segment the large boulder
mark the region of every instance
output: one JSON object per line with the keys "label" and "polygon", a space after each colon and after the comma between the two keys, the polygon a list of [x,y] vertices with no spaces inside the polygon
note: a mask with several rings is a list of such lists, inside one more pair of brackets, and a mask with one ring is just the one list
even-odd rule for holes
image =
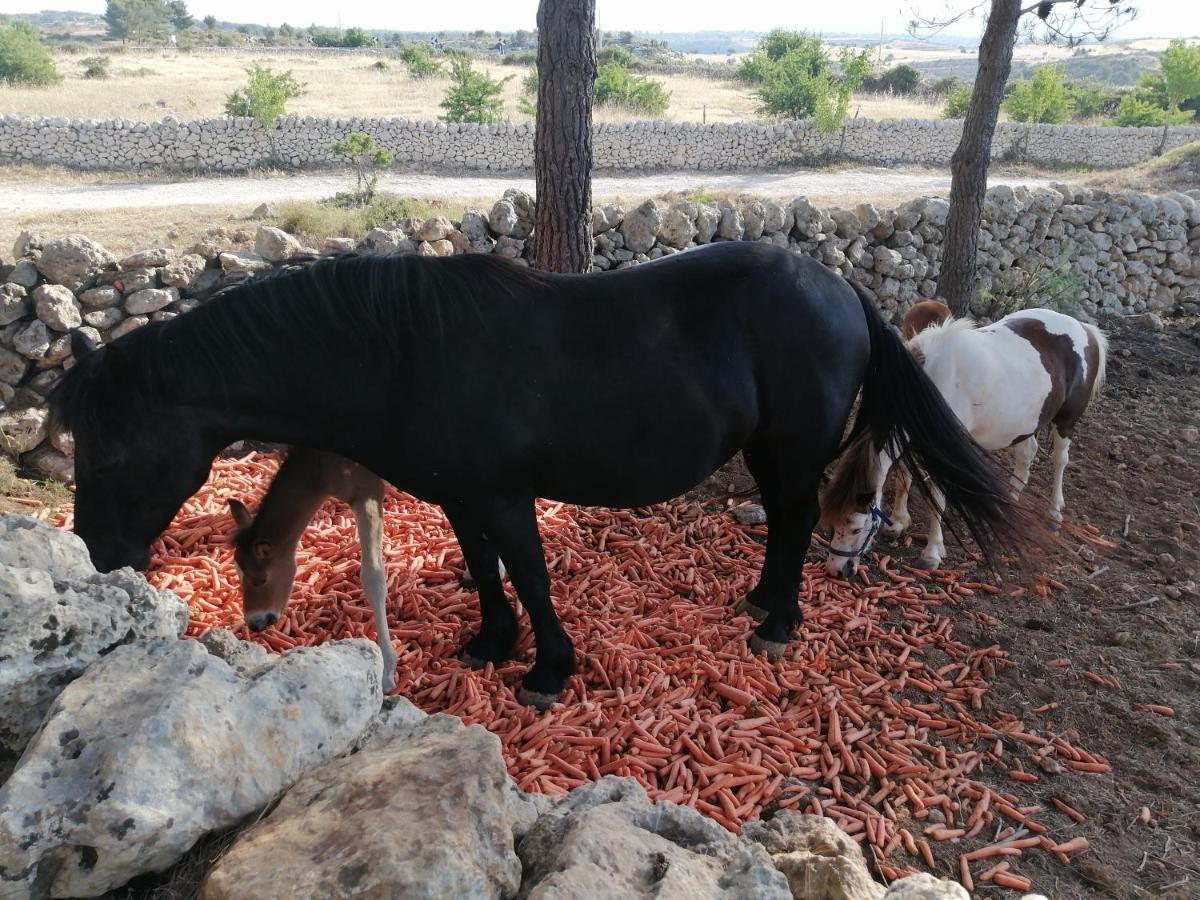
{"label": "large boulder", "polygon": [[181,290],[190,289],[206,266],[206,261],[204,257],[193,253],[188,253],[170,261],[160,272],[160,280],[165,287]]}
{"label": "large boulder", "polygon": [[38,268],[48,281],[62,285],[77,293],[93,284],[98,274],[117,270],[117,260],[111,253],[99,244],[83,236],[74,235],[45,243],[37,263]]}
{"label": "large boulder", "polygon": [[663,223],[659,232],[658,238],[663,244],[678,249],[683,249],[696,237],[697,231],[695,223],[695,215],[697,211],[695,205],[690,203],[677,205],[671,208],[663,218]]}
{"label": "large boulder", "polygon": [[454,228],[450,221],[442,216],[434,216],[424,221],[414,234],[414,240],[432,243],[447,239]]}
{"label": "large boulder", "polygon": [[775,868],[761,846],[736,839],[722,827],[689,807],[650,802],[643,788],[632,779],[609,776],[573,791],[567,798],[542,815],[517,847],[525,869],[524,895],[533,900],[581,900],[585,898],[649,896],[695,900],[744,898],[748,900],[788,900],[791,896],[785,877]]}
{"label": "large boulder", "polygon": [[176,862],[203,834],[233,825],[270,802],[306,772],[346,753],[380,706],[380,654],[374,642],[358,639],[293,650],[243,675],[195,641],[144,641],[115,648],[62,691],[8,782],[0,790],[0,879],[12,900],[46,896],[97,896],[144,872],[159,871]]}
{"label": "large boulder", "polygon": [[51,329],[57,332],[67,332],[82,325],[80,307],[72,291],[62,285],[52,284],[44,284],[34,290],[32,296],[38,318]]}
{"label": "large boulder", "polygon": [[514,204],[509,200],[502,199],[494,204],[489,214],[488,223],[491,231],[498,235],[511,235],[518,227],[519,218]]}
{"label": "large boulder", "polygon": [[168,247],[160,247],[147,249],[133,253],[120,261],[120,266],[122,270],[142,268],[158,268],[168,265],[176,256],[176,250]]}
{"label": "large boulder", "polygon": [[13,349],[28,359],[39,360],[45,356],[50,347],[53,336],[45,324],[39,319],[34,319],[13,334]]}
{"label": "large boulder", "polygon": [[178,290],[174,288],[159,289],[155,288],[149,288],[130,294],[124,301],[124,311],[131,315],[146,315],[161,310],[180,299]]}
{"label": "large boulder", "polygon": [[31,260],[23,259],[17,261],[8,277],[8,282],[15,284],[26,289],[31,289],[36,285],[39,279],[39,274],[35,264]]}
{"label": "large boulder", "polygon": [[662,212],[655,200],[650,199],[626,214],[620,227],[620,231],[624,239],[625,248],[634,254],[647,252],[653,247],[664,222]]}
{"label": "large boulder", "polygon": [[792,896],[798,900],[879,900],[884,897],[885,888],[871,877],[861,850],[856,842],[842,831],[828,818],[787,810],[777,813],[771,820],[748,822],[742,829],[742,839],[761,845],[769,854],[776,867],[784,873],[790,886]]}
{"label": "large boulder", "polygon": [[282,262],[300,254],[302,250],[302,245],[294,236],[278,228],[265,225],[259,225],[255,236],[255,253],[264,259],[273,262]]}
{"label": "large boulder", "polygon": [[29,308],[26,289],[16,283],[6,283],[0,286],[0,326],[6,326],[27,316]]}
{"label": "large boulder", "polygon": [[95,571],[84,543],[75,535],[26,517],[4,516],[0,518],[0,596],[5,598],[0,607],[0,722],[0,780],[17,759],[57,695],[88,666],[122,644],[142,638],[178,637],[187,626],[187,606],[170,592],[157,590],[128,568],[104,575]]}
{"label": "large boulder", "polygon": [[[534,804],[516,791],[506,771],[498,738],[479,725],[466,727],[458,719],[438,714],[393,731],[384,741],[372,741],[366,749],[303,776],[264,821],[241,837],[210,872],[201,895],[206,900],[349,896],[423,898],[513,896],[521,885],[521,865],[514,849],[515,840],[529,828],[537,814]],[[297,874],[292,878],[279,878],[280,870]]]}
{"label": "large boulder", "polygon": [[12,386],[18,385],[28,370],[29,363],[19,354],[0,346],[0,383]]}

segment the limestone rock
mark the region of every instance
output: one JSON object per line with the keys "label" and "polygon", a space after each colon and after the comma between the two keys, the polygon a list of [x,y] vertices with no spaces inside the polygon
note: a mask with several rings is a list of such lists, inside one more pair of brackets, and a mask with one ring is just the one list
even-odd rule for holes
{"label": "limestone rock", "polygon": [[83,305],[95,309],[104,309],[118,306],[121,301],[121,293],[115,286],[107,285],[93,288],[82,292],[79,297]]}
{"label": "limestone rock", "polygon": [[927,873],[919,873],[895,881],[882,896],[887,900],[971,900],[971,896],[961,885],[954,881],[938,879]]}
{"label": "limestone rock", "polygon": [[148,324],[149,318],[143,315],[139,315],[126,318],[113,328],[110,334],[110,340],[116,340],[131,332]]}
{"label": "limestone rock", "polygon": [[677,206],[670,209],[663,218],[663,223],[659,232],[658,238],[663,244],[678,249],[683,249],[698,234],[694,221],[694,205],[689,204],[685,206]]}
{"label": "limestone rock", "polygon": [[15,334],[13,338],[13,349],[28,359],[41,360],[49,349],[52,338],[51,333],[40,319],[34,319]]}
{"label": "limestone rock", "polygon": [[113,328],[125,318],[125,312],[118,307],[103,309],[94,309],[83,314],[83,321],[88,325],[101,331]]}
{"label": "limestone rock", "polygon": [[0,326],[5,326],[24,318],[28,313],[29,305],[26,295],[26,290],[18,284],[7,283],[0,286]]}
{"label": "limestone rock", "polygon": [[179,859],[202,835],[233,824],[278,796],[304,773],[345,753],[380,705],[380,655],[374,642],[358,639],[293,650],[245,678],[197,642],[171,639],[120,645],[62,691],[10,779],[0,789],[0,872],[6,875],[6,898],[41,896],[96,896],[144,872],[161,870]]}
{"label": "limestone rock", "polygon": [[160,247],[139,251],[126,257],[120,261],[121,270],[126,270],[138,268],[161,268],[173,261],[176,255],[176,250],[168,247]]}
{"label": "limestone rock", "polygon": [[416,232],[413,240],[433,242],[446,239],[453,228],[449,220],[442,216],[435,216],[426,220]]}
{"label": "limestone rock", "polygon": [[39,273],[36,266],[31,260],[22,259],[17,261],[8,277],[9,282],[20,286],[28,290],[36,285],[39,279]]}
{"label": "limestone rock", "polygon": [[716,234],[723,240],[741,240],[745,230],[745,224],[742,214],[735,205],[727,201],[721,201],[719,207],[721,216]]}
{"label": "limestone rock", "polygon": [[186,290],[191,288],[197,278],[206,267],[206,261],[203,256],[193,253],[189,253],[168,262],[162,269],[160,273],[160,280],[165,287]]}
{"label": "limestone rock", "polygon": [[34,232],[22,230],[13,245],[13,258],[20,259],[34,255],[42,249],[49,240],[46,236],[39,232]]}
{"label": "limestone rock", "polygon": [[32,296],[38,318],[54,331],[65,332],[82,325],[79,306],[72,291],[62,285],[54,284],[44,284],[34,290]]}
{"label": "limestone rock", "polygon": [[223,660],[242,674],[246,674],[266,664],[270,657],[266,650],[260,645],[238,639],[234,633],[225,628],[209,628],[198,640],[206,648],[209,654]]}
{"label": "limestone rock", "polygon": [[269,270],[271,266],[269,261],[259,254],[236,251],[221,252],[218,259],[222,269],[226,275],[250,275]]}
{"label": "limestone rock", "polygon": [[690,808],[667,803],[652,803],[634,779],[609,777],[577,789],[539,818],[517,847],[526,872],[523,892],[531,900],[645,896],[650,888],[655,898],[734,898],[784,900],[791,897],[785,877],[772,866],[763,848],[737,839],[715,823]]}
{"label": "limestone rock", "polygon": [[786,810],[778,813],[768,821],[748,822],[742,829],[742,839],[759,844],[766,849],[777,868],[785,874],[793,897],[799,900],[880,900],[885,894],[885,888],[872,879],[858,844],[827,818]]}
{"label": "limestone rock", "polygon": [[41,255],[37,263],[38,268],[48,281],[67,287],[75,293],[93,284],[96,276],[103,272],[116,270],[116,257],[97,243],[78,234],[49,242],[43,246]]}
{"label": "limestone rock", "polygon": [[271,262],[281,262],[300,254],[302,247],[298,240],[292,235],[278,228],[265,225],[258,225],[255,237],[255,253],[262,258]]}
{"label": "limestone rock", "polygon": [[0,384],[17,386],[28,370],[28,362],[19,354],[0,346]]}
{"label": "limestone rock", "polygon": [[765,210],[763,204],[758,201],[752,201],[743,207],[742,213],[744,228],[742,239],[750,241],[758,240],[764,234],[765,220]]}
{"label": "limestone rock", "polygon": [[145,315],[158,311],[179,300],[179,292],[173,288],[166,289],[146,289],[135,293],[126,298],[124,305],[124,310],[131,315]]}
{"label": "limestone rock", "polygon": [[0,412],[0,449],[13,456],[17,456],[36,448],[46,437],[46,426],[48,415],[46,408],[31,406],[24,408]]}
{"label": "limestone rock", "polygon": [[44,445],[28,454],[25,461],[37,471],[46,477],[64,484],[69,484],[74,481],[74,460],[69,456],[49,446]]}
{"label": "limestone rock", "polygon": [[[7,770],[20,753],[58,693],[91,664],[123,643],[141,638],[178,637],[187,625],[187,606],[170,592],[157,590],[129,569],[99,575],[92,566],[86,547],[78,537],[27,517],[0,516],[0,595],[6,599],[0,607],[0,675],[0,774]],[[21,412],[39,413],[44,421],[45,411],[32,409]]]}
{"label": "limestone rock", "polygon": [[509,200],[500,200],[494,204],[489,215],[489,226],[491,231],[498,235],[511,235],[517,228],[519,219],[514,204]]}
{"label": "limestone rock", "polygon": [[620,228],[620,232],[623,236],[626,249],[635,254],[648,252],[655,244],[659,231],[663,225],[663,215],[656,201],[650,198],[634,210],[626,214]]}
{"label": "limestone rock", "polygon": [[322,249],[327,252],[336,253],[343,253],[352,252],[355,248],[355,244],[353,238],[341,237],[329,237],[324,240],[322,244]]}
{"label": "limestone rock", "polygon": [[[209,873],[201,896],[206,900],[228,900],[252,896],[259,900],[275,898],[349,896],[422,898],[505,897],[515,894],[521,883],[521,866],[514,849],[514,835],[524,833],[537,815],[533,804],[511,788],[497,737],[480,726],[467,727],[453,717],[441,715],[426,718],[389,740],[305,775],[264,821],[242,836]],[[279,878],[280,870],[297,874],[295,878]]]}

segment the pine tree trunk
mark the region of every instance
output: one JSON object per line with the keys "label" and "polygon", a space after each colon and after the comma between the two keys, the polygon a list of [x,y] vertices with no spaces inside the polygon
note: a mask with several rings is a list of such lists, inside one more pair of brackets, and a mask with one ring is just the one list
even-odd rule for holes
{"label": "pine tree trunk", "polygon": [[541,0],[537,13],[538,47],[537,67],[539,80],[534,155],[537,202],[534,227],[535,267],[556,272],[587,272],[594,254],[591,227],[592,106],[596,73],[595,0]]}
{"label": "pine tree trunk", "polygon": [[947,303],[955,315],[966,315],[974,293],[976,278],[976,253],[993,138],[1006,82],[1009,76],[1017,25],[1021,12],[1020,0],[992,0],[991,10],[979,50],[977,75],[960,142],[951,160],[952,180],[949,211],[945,229],[943,252],[937,295]]}

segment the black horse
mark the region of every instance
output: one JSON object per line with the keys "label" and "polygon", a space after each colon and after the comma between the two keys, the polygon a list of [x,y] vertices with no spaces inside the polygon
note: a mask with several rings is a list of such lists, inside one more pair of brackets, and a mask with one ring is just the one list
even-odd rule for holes
{"label": "black horse", "polygon": [[1021,544],[1020,521],[1001,479],[863,293],[809,258],[761,243],[724,243],[622,271],[583,276],[546,275],[494,257],[336,256],[234,286],[188,315],[140,329],[98,350],[77,334],[73,343],[76,362],[52,398],[54,418],[75,434],[77,483],[75,526],[100,570],[148,564],[149,545],[206,477],[215,454],[235,440],[253,439],[327,450],[357,461],[401,489],[444,508],[477,583],[483,612],[480,631],[464,647],[468,659],[500,663],[514,648],[518,622],[502,588],[496,556],[502,557],[535,631],[538,658],[523,682],[527,700],[543,705],[559,695],[574,667],[574,650],[554,611],[533,507],[536,496],[586,505],[641,507],[682,494],[741,450],[761,490],[770,532],[763,573],[746,603],[763,618],[752,645],[776,656],[801,616],[797,600],[803,563],[818,516],[821,473],[836,456],[856,395],[863,389],[861,409],[835,490],[845,504],[878,446],[889,445],[942,488],[949,510],[965,522],[985,552]]}

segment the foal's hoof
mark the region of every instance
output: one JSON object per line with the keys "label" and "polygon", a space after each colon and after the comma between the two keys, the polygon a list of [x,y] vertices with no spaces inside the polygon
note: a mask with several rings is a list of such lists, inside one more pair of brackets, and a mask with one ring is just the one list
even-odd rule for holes
{"label": "foal's hoof", "polygon": [[741,600],[735,609],[737,613],[750,615],[756,622],[761,622],[766,619],[768,612],[754,604],[748,597]]}
{"label": "foal's hoof", "polygon": [[782,657],[787,647],[786,643],[773,641],[762,638],[757,634],[753,634],[750,639],[749,645],[752,652],[756,654],[762,653],[766,655],[769,660],[774,661]]}
{"label": "foal's hoof", "polygon": [[525,705],[531,706],[543,712],[559,700],[560,694],[543,693],[521,688],[517,696],[518,701]]}

